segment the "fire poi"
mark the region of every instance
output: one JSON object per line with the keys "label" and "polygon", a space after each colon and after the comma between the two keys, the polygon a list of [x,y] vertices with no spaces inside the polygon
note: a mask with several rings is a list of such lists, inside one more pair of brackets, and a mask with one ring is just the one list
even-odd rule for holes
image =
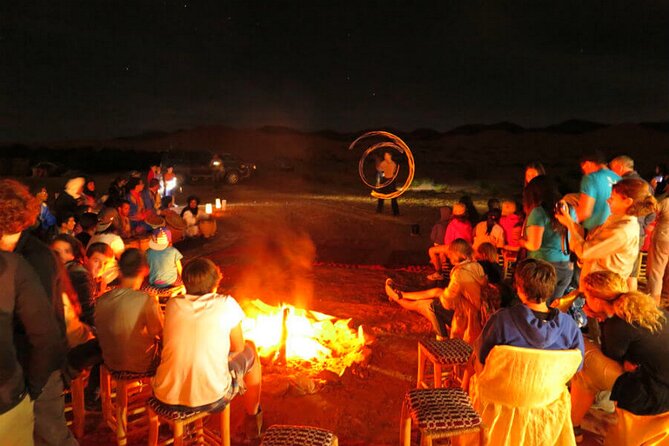
{"label": "fire poi", "polygon": [[[359,162],[359,175],[364,184],[372,189],[371,195],[375,198],[384,199],[392,199],[400,196],[409,189],[413,180],[415,173],[415,164],[412,152],[408,146],[402,139],[391,133],[382,131],[372,131],[364,134],[359,137],[350,144],[349,150],[351,150],[364,140],[372,138],[381,138],[382,140],[371,145],[364,152]],[[367,157],[375,151],[384,149],[390,149],[395,150],[406,156],[408,165],[408,173],[403,185],[393,192],[383,193],[384,188],[392,183],[398,176],[400,169],[396,170],[393,176],[378,184],[373,184],[368,181],[365,175],[364,168]]]}

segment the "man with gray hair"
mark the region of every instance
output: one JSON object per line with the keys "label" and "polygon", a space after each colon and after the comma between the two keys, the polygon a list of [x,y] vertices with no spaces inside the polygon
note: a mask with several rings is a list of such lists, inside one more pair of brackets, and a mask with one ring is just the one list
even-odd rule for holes
{"label": "man with gray hair", "polygon": [[634,170],[634,163],[633,159],[626,155],[622,155],[614,158],[609,162],[609,168],[623,179],[630,178],[638,179],[642,179],[640,175]]}

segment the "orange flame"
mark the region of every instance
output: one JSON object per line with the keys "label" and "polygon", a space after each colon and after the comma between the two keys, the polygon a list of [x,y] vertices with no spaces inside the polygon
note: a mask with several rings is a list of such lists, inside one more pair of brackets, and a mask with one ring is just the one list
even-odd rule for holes
{"label": "orange flame", "polygon": [[283,310],[288,307],[289,311],[286,321],[287,332],[286,345],[286,359],[290,362],[309,361],[314,365],[313,369],[326,369],[341,375],[347,367],[362,360],[362,351],[365,342],[361,326],[357,331],[349,327],[350,319],[337,319],[333,316],[314,311],[297,308],[291,305],[271,306],[257,299],[243,304],[246,315],[242,325],[245,338],[254,341],[260,356],[265,358],[272,357],[280,349],[283,321]]}

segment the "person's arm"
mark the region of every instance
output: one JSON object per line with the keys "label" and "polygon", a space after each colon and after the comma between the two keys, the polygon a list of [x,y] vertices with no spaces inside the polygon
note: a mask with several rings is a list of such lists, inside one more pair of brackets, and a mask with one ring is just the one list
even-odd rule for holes
{"label": "person's arm", "polygon": [[45,227],[50,227],[56,225],[57,221],[56,218],[51,212],[49,208],[46,204],[42,204],[42,210],[41,217],[42,225]]}
{"label": "person's arm", "polygon": [[542,226],[537,226],[533,225],[526,228],[526,238],[520,241],[521,246],[525,248],[529,251],[536,251],[540,248],[545,228]]}
{"label": "person's arm", "polygon": [[449,284],[447,288],[443,292],[440,297],[439,297],[443,307],[447,309],[454,309],[456,301],[460,297],[462,288],[458,271],[452,271]]}
{"label": "person's arm", "polygon": [[94,325],[94,302],[95,288],[93,280],[89,273],[86,271],[74,271],[69,273],[72,284],[77,294],[78,300],[82,311],[81,313],[80,320],[85,323],[92,326]]}
{"label": "person's arm", "polygon": [[[626,245],[628,238],[627,232],[622,224],[616,224],[598,232],[592,237],[575,247],[571,249],[580,259],[586,260],[599,259],[613,255]],[[572,244],[570,239],[570,249]]]}
{"label": "person's arm", "polygon": [[577,209],[576,208],[578,222],[582,222],[591,216],[593,212],[595,203],[596,188],[590,175],[587,175],[582,178],[580,189],[580,194]]}
{"label": "person's arm", "polygon": [[499,317],[499,313],[494,313],[490,318],[486,324],[480,337],[480,347],[478,351],[478,359],[481,364],[485,364],[485,360],[492,349],[495,345],[504,345],[505,342],[502,324],[498,322]]}
{"label": "person's arm", "polygon": [[163,327],[164,323],[163,316],[156,298],[147,294],[147,300],[145,306],[145,313],[147,329],[149,334],[155,337],[162,337]]}
{"label": "person's arm", "polygon": [[245,343],[242,329],[240,321],[230,332],[230,354],[238,353],[243,351]]}
{"label": "person's arm", "polygon": [[24,328],[30,347],[28,368],[25,372],[29,392],[33,401],[38,397],[52,372],[60,367],[65,354],[65,345],[61,342],[62,336],[50,302],[35,273],[25,260],[19,257],[15,277],[16,295],[15,312]]}
{"label": "person's arm", "polygon": [[176,260],[176,267],[178,276],[181,278],[183,269],[181,260]]}

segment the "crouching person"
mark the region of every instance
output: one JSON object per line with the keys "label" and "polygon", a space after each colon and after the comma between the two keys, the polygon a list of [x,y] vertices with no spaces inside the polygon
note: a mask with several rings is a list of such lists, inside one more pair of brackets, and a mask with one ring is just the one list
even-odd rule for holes
{"label": "crouching person", "polygon": [[243,394],[244,404],[247,414],[245,422],[247,439],[259,438],[262,422],[260,405],[261,367],[255,347],[250,341],[244,341],[241,325],[244,313],[233,297],[216,293],[222,275],[217,266],[209,259],[199,258],[191,261],[183,269],[183,280],[188,294],[170,299],[166,306],[161,363],[152,382],[155,397],[164,404],[171,406],[176,410],[196,409],[210,411],[222,410],[238,394]]}

